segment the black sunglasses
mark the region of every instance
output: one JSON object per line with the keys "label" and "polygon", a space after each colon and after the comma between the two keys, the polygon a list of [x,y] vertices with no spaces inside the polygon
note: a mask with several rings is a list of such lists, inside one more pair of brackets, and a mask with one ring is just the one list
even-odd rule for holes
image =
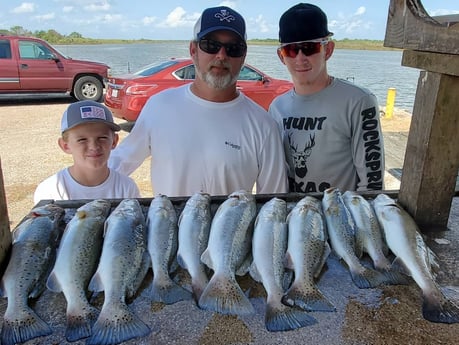
{"label": "black sunglasses", "polygon": [[247,47],[245,42],[240,41],[236,43],[223,43],[215,40],[209,39],[201,39],[198,44],[200,49],[206,53],[211,54],[217,54],[223,46],[224,47],[226,54],[230,57],[236,58],[241,57],[246,53]]}
{"label": "black sunglasses", "polygon": [[279,48],[282,55],[287,57],[294,58],[297,56],[300,50],[306,56],[310,56],[320,52],[321,46],[327,43],[327,40],[317,40],[313,41],[296,42],[283,45]]}

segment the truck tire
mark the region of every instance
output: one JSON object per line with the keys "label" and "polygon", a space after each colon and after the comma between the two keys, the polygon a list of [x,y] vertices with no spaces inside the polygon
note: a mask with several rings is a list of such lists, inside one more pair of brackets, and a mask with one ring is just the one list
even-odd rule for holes
{"label": "truck tire", "polygon": [[84,100],[92,100],[98,102],[102,100],[103,94],[103,85],[100,80],[95,77],[91,76],[83,76],[75,81],[73,92],[73,96],[79,101]]}

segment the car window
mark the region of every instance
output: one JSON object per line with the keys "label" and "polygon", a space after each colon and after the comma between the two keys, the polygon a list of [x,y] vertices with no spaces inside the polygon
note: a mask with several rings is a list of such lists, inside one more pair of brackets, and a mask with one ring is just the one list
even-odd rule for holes
{"label": "car window", "polygon": [[50,59],[53,55],[51,51],[45,46],[38,42],[26,41],[19,41],[19,48],[20,58],[25,59]]}
{"label": "car window", "polygon": [[11,57],[11,50],[10,41],[8,40],[0,40],[0,59],[10,59]]}
{"label": "car window", "polygon": [[156,64],[151,64],[144,67],[138,71],[133,73],[134,75],[143,76],[149,76],[159,72],[160,71],[170,66],[174,65],[178,62],[176,61],[171,60]]}
{"label": "car window", "polygon": [[263,78],[261,74],[250,68],[246,66],[244,66],[241,70],[238,80],[248,80],[259,81],[263,80]]}
{"label": "car window", "polygon": [[194,65],[189,65],[185,67],[178,70],[173,73],[177,78],[185,80],[186,79],[195,79],[195,69]]}

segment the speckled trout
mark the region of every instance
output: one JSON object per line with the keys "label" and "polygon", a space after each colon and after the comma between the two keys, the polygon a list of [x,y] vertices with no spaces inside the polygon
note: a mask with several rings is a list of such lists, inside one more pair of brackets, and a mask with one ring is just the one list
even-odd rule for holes
{"label": "speckled trout", "polygon": [[287,216],[288,230],[288,247],[286,255],[286,266],[294,271],[295,275],[295,279],[283,298],[283,302],[289,305],[294,305],[308,311],[336,311],[335,307],[322,293],[316,285],[314,279],[318,277],[331,251],[327,239],[327,231],[322,209],[321,201],[311,196],[306,196],[300,200]]}
{"label": "speckled trout", "polygon": [[360,195],[352,191],[346,191],[343,195],[343,199],[354,220],[356,228],[356,254],[360,257],[363,252],[367,253],[373,261],[375,268],[382,270],[389,270],[391,266],[391,262],[386,258],[385,253],[387,254],[388,250],[383,239],[382,230],[370,202]]}
{"label": "speckled trout", "polygon": [[284,261],[287,248],[287,242],[288,232],[286,220],[287,214],[287,205],[285,201],[279,198],[274,197],[264,204],[261,208],[256,218],[252,243],[253,262],[249,272],[255,281],[262,282],[267,294],[265,317],[265,326],[268,331],[283,331],[295,329],[315,323],[315,319],[310,316],[304,311],[297,308],[293,308],[282,303],[284,277],[285,277]]}
{"label": "speckled trout", "polygon": [[178,222],[178,243],[177,260],[180,266],[188,271],[191,277],[193,293],[197,302],[208,282],[208,278],[205,265],[201,261],[201,255],[207,247],[209,237],[211,221],[211,198],[209,194],[205,193],[194,193],[187,201],[183,210],[180,215]]}
{"label": "speckled trout", "polygon": [[201,259],[214,273],[202,294],[198,304],[202,309],[215,311],[224,314],[240,315],[253,313],[254,309],[248,298],[244,294],[236,280],[235,274],[242,275],[248,272],[251,261],[251,248],[253,225],[256,215],[256,204],[255,197],[248,191],[236,191],[229,195],[227,199],[219,206],[212,221],[208,245],[201,258]]}
{"label": "speckled trout", "polygon": [[68,341],[75,341],[90,336],[91,328],[97,317],[99,311],[88,303],[87,294],[87,289],[89,282],[96,270],[99,260],[102,247],[104,223],[110,211],[111,204],[108,200],[99,199],[87,203],[78,208],[74,216],[67,224],[58,249],[56,262],[47,282],[47,288],[54,292],[63,292],[67,302],[67,309],[66,314],[67,318],[66,337]]}
{"label": "speckled trout", "polygon": [[459,307],[449,300],[444,295],[435,281],[431,269],[432,263],[436,263],[436,256],[425,243],[414,220],[396,201],[385,194],[379,194],[374,201],[374,208],[379,221],[383,228],[389,249],[396,255],[396,260],[400,260],[409,272],[413,279],[422,290],[423,300],[422,312],[424,318],[432,322],[447,323],[459,323]]}
{"label": "speckled trout", "polygon": [[153,271],[153,278],[151,290],[151,298],[153,302],[161,302],[167,304],[172,304],[182,300],[192,299],[192,294],[172,280],[169,273],[174,264],[176,257],[178,245],[178,221],[175,209],[169,198],[165,195],[158,195],[153,198],[150,204],[147,217],[148,235],[148,249],[151,259]]}
{"label": "speckled trout", "polygon": [[145,336],[151,332],[149,328],[140,318],[130,311],[126,301],[126,297],[130,298],[134,296],[149,269],[150,263],[147,248],[147,239],[145,219],[142,209],[137,199],[123,199],[107,218],[104,228],[104,239],[101,256],[97,270],[90,282],[89,291],[104,291],[104,302],[100,313],[92,328],[92,333],[86,343],[90,345],[96,345],[117,344],[130,339]]}
{"label": "speckled trout", "polygon": [[5,345],[11,345],[24,342],[37,337],[51,334],[52,330],[47,323],[38,316],[28,305],[28,298],[38,298],[45,288],[46,280],[54,262],[58,245],[63,227],[60,226],[65,212],[61,207],[51,204],[35,208],[34,207],[24,221],[19,224],[12,233],[12,250],[8,265],[1,281],[1,296],[8,298],[8,304],[3,319],[3,326],[1,332],[1,343]]}
{"label": "speckled trout", "polygon": [[348,267],[353,281],[360,288],[372,288],[386,283],[387,280],[383,273],[364,266],[360,262],[356,254],[355,243],[355,237],[356,229],[354,221],[344,202],[341,192],[337,188],[331,187],[324,191],[322,202],[324,215],[326,220],[328,233],[332,248],[339,258],[344,260]]}

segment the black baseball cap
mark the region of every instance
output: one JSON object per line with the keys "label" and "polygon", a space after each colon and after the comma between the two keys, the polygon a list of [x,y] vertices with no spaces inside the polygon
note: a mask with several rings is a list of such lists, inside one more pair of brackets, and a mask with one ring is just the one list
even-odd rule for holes
{"label": "black baseball cap", "polygon": [[279,39],[280,43],[288,43],[305,41],[317,39],[333,35],[333,33],[328,30],[327,17],[325,13],[320,8],[315,5],[307,3],[299,3],[283,13],[279,21]]}

